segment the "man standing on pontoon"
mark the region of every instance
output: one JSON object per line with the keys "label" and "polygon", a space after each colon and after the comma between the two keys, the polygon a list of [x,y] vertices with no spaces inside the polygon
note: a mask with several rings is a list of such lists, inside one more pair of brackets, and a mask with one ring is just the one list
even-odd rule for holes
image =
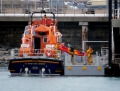
{"label": "man standing on pontoon", "polygon": [[93,50],[90,46],[87,51],[88,63],[90,66],[92,62],[92,56]]}

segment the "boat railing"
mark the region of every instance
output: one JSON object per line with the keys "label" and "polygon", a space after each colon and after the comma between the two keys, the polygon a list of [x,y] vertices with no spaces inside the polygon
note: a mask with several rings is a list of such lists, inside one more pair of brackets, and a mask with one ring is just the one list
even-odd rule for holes
{"label": "boat railing", "polygon": [[[54,54],[51,56],[50,57],[48,56],[44,53],[44,49],[35,49],[31,51],[34,53],[27,53],[24,51],[23,50],[22,54],[19,52],[19,48],[18,50],[12,49],[11,52],[11,59],[27,58],[41,58],[54,59],[63,60],[65,62],[65,66],[84,66],[82,65],[89,66],[101,66],[106,65],[108,64],[108,60],[107,57],[103,57],[97,53],[92,55],[91,58],[91,62],[89,65],[88,58],[88,57],[84,55],[85,56],[81,56],[73,55],[73,56],[67,53],[60,50],[57,50],[53,51],[58,53]],[[18,56],[21,55],[24,55],[22,56]]]}
{"label": "boat railing", "polygon": [[74,55],[72,59],[71,55],[67,54],[65,56],[65,66],[80,66],[78,65],[82,66],[84,65],[85,66],[104,66],[108,64],[108,56],[104,55],[105,56],[99,55],[98,53],[94,54],[91,56],[91,61],[89,64],[88,60],[88,56],[83,55],[85,56],[80,56]]}
{"label": "boat railing", "polygon": [[[64,60],[64,55],[62,54],[60,50],[53,50],[55,51],[53,52],[57,54],[52,54],[52,56],[48,56],[45,54],[44,49],[39,49],[29,50],[32,52],[26,53],[27,52],[23,50],[21,53],[19,49],[12,49],[11,52],[11,59],[20,58],[46,58],[55,59],[56,58],[57,59]],[[20,56],[21,55],[23,56]]]}

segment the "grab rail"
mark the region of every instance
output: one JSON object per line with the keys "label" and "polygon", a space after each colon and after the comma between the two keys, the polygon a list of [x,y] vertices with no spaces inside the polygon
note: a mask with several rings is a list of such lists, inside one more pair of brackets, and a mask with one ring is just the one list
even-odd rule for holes
{"label": "grab rail", "polygon": [[[24,58],[42,58],[53,59],[57,59],[65,61],[65,66],[69,66],[72,65],[74,66],[79,65],[88,65],[88,60],[87,56],[80,56],[74,55],[72,59],[72,56],[65,52],[63,52],[59,50],[57,50],[58,53],[57,54],[53,54],[53,56],[52,57],[48,57],[43,53],[44,49],[37,49],[33,50],[35,52],[33,53],[25,53],[23,50],[23,54],[24,53],[22,57],[18,56],[20,55],[19,50],[20,49],[12,49],[11,52],[11,59],[17,59],[21,58],[19,59]],[[96,55],[92,55],[92,61],[91,65],[88,66],[102,66],[108,64],[108,60],[106,59],[102,59],[100,56]],[[74,65],[71,63],[74,61],[75,64]],[[37,51],[39,50],[39,54]]]}

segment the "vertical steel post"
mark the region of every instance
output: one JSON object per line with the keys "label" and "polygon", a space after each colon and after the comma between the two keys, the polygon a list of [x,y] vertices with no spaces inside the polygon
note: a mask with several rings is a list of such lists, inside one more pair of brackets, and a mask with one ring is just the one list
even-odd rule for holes
{"label": "vertical steel post", "polygon": [[28,0],[27,1],[27,11],[28,9]]}
{"label": "vertical steel post", "polygon": [[2,13],[2,0],[1,1],[1,15]]}
{"label": "vertical steel post", "polygon": [[115,19],[118,18],[118,9],[117,11],[118,7],[118,3],[117,0],[114,0],[114,11],[115,9],[114,13],[115,11],[114,17]]}
{"label": "vertical steel post", "polygon": [[42,10],[44,10],[43,1],[44,0],[42,0],[41,4],[42,2]]}
{"label": "vertical steel post", "polygon": [[36,10],[36,0],[34,1],[35,3],[35,12]]}
{"label": "vertical steel post", "polygon": [[108,21],[109,19],[109,59],[108,57],[109,62],[109,66],[111,66],[112,58],[112,36],[111,38],[112,34],[112,0],[108,0],[109,4],[108,3],[109,7],[108,9],[109,13],[108,12],[109,16],[108,19],[109,17]]}

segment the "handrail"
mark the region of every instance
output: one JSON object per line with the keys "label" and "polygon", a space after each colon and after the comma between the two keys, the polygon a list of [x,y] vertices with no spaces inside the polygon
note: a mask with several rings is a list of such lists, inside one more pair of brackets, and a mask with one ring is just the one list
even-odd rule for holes
{"label": "handrail", "polygon": [[113,14],[114,18],[113,16],[113,19],[119,19],[120,17],[120,9],[114,9]]}
{"label": "handrail", "polygon": [[[21,57],[19,57],[20,53],[19,54],[19,49],[14,50],[16,49],[13,50],[12,48],[11,53],[11,59],[17,59],[21,58],[19,59],[24,58],[43,58],[58,59],[66,61],[65,62],[65,66],[72,65],[71,61],[72,63],[71,59],[72,61],[71,57],[72,56],[66,53],[62,53],[62,55],[60,50],[56,50],[60,52],[61,53],[55,54],[54,53],[53,57],[48,57],[43,53],[41,52],[37,53],[37,52],[33,54],[35,55],[30,56],[26,53],[23,53],[25,54]],[[101,57],[96,55],[92,55],[92,62],[94,62],[90,65],[88,66],[100,66],[108,64],[108,62],[106,58],[107,57],[101,58]],[[87,64],[87,56],[77,56],[75,54],[73,59],[75,63],[76,64],[72,66],[81,65],[85,65],[86,62]],[[33,51],[38,50],[44,51],[43,50],[45,49],[36,49]],[[28,54],[32,54],[34,53],[30,53]]]}
{"label": "handrail", "polygon": [[[65,15],[66,17],[68,13],[70,17],[72,13],[72,16],[82,16],[80,15],[85,16],[93,16],[91,17],[95,16],[93,17],[97,16],[101,16],[102,14],[102,18],[104,16],[105,17],[106,16],[107,18],[108,14],[108,13],[106,9],[93,9],[95,13],[94,14],[90,13],[89,14],[83,13],[83,10],[86,8],[82,9],[76,9],[78,10],[68,8],[66,9],[67,8],[62,8],[62,10],[67,10],[64,12],[59,13],[53,12],[55,15],[56,16],[62,15],[64,17]],[[0,17],[1,15],[4,16],[2,15],[7,16],[12,16],[10,15],[14,14],[14,16],[21,16],[21,13],[23,17],[24,15],[26,17],[27,14],[27,17],[30,16],[31,12],[33,12],[33,9],[34,8],[29,8],[29,12],[25,11],[28,9],[24,8],[16,8],[18,9],[14,8],[9,9],[11,8],[2,8],[2,11],[4,10],[5,11],[0,13]],[[34,11],[38,12],[36,11],[40,11],[40,9],[36,9],[35,11],[34,9]],[[52,11],[48,11],[46,12],[50,12]]]}
{"label": "handrail", "polygon": [[[35,58],[36,56],[40,58],[40,57],[44,55],[44,52],[43,54],[44,49],[36,49],[32,50],[32,49],[30,50],[35,52],[33,53],[27,53],[23,50],[22,52],[24,53],[19,53],[19,49],[12,49],[11,52],[11,58],[23,58],[18,56],[21,54],[25,55],[24,54],[27,56],[25,57],[33,57],[33,56],[29,56],[27,55],[34,54],[34,56]],[[61,55],[60,53],[59,55],[60,51],[61,50],[54,50],[55,53],[58,52],[57,54],[53,54],[54,56]],[[38,53],[38,51],[39,51],[39,52]],[[24,56],[23,55],[23,57],[24,57]],[[46,56],[44,56],[44,57],[45,57]]]}
{"label": "handrail", "polygon": [[[108,14],[54,14],[58,16],[56,17],[108,17]],[[0,17],[29,17],[31,15],[29,14],[0,14]],[[34,17],[38,17],[39,15],[40,14],[35,14]],[[51,15],[47,15],[49,17],[53,17]]]}

